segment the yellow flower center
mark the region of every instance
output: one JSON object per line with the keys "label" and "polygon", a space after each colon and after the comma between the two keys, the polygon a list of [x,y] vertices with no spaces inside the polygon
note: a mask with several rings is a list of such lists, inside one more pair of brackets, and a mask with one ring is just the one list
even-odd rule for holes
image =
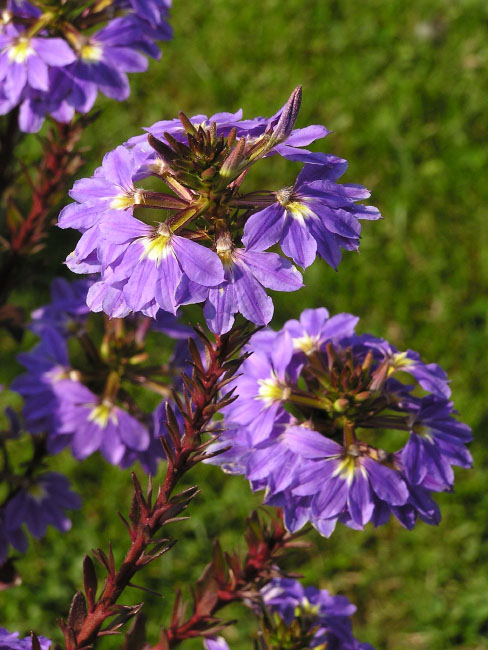
{"label": "yellow flower center", "polygon": [[40,484],[32,484],[27,490],[28,494],[38,503],[45,499],[47,495],[45,488]]}
{"label": "yellow flower center", "polygon": [[147,258],[159,265],[159,263],[169,255],[172,249],[170,244],[171,240],[171,232],[168,226],[164,224],[160,224],[157,235],[153,237],[144,237],[140,240],[144,249],[142,254],[140,260]]}
{"label": "yellow flower center", "polygon": [[281,385],[275,376],[269,377],[271,378],[258,380],[259,388],[257,399],[265,401],[268,405],[276,401],[285,401],[290,396],[290,388]]}
{"label": "yellow flower center", "polygon": [[407,357],[407,352],[401,352],[393,354],[390,360],[390,365],[388,369],[388,375],[390,376],[400,369],[405,368],[412,365],[415,362]]}
{"label": "yellow flower center", "polygon": [[413,432],[423,438],[429,440],[427,441],[433,442],[433,437],[429,427],[420,423],[416,421],[415,415],[410,415],[407,419],[407,424],[411,430]]}
{"label": "yellow flower center", "polygon": [[124,210],[135,205],[142,205],[144,202],[144,194],[141,190],[136,190],[130,193],[125,192],[118,195],[113,198],[110,204],[110,208],[118,210]]}
{"label": "yellow flower center", "polygon": [[355,454],[348,454],[342,458],[333,474],[334,477],[338,476],[343,479],[350,485],[354,478],[355,473],[358,469],[366,478],[367,474],[366,469],[358,461],[358,456]]}
{"label": "yellow flower center", "polygon": [[9,60],[18,63],[22,63],[26,61],[28,57],[34,53],[34,50],[31,46],[29,40],[24,38],[20,38],[15,45],[11,46],[8,50],[8,54]]}
{"label": "yellow flower center", "polygon": [[101,46],[94,44],[87,43],[81,47],[80,51],[80,55],[83,60],[87,62],[96,62],[100,61],[103,55],[103,50]]}
{"label": "yellow flower center", "polygon": [[117,422],[117,417],[112,404],[107,402],[102,402],[102,403],[93,408],[90,413],[88,417],[88,421],[93,421],[100,427],[105,429],[110,419],[115,425]]}
{"label": "yellow flower center", "polygon": [[319,337],[317,336],[310,337],[307,333],[302,337],[293,338],[293,345],[295,349],[304,352],[308,356],[318,349],[319,345]]}
{"label": "yellow flower center", "polygon": [[299,221],[303,225],[306,219],[315,217],[315,215],[309,207],[295,198],[292,186],[281,190],[276,193],[276,197],[279,203],[284,207],[291,217]]}
{"label": "yellow flower center", "polygon": [[320,605],[314,605],[309,601],[307,597],[303,597],[301,601],[299,606],[295,610],[297,618],[302,614],[314,616],[318,615],[320,611]]}

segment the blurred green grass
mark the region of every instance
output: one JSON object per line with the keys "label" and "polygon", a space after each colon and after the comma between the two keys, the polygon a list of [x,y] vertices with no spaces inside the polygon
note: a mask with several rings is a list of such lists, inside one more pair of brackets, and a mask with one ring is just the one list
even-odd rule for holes
{"label": "blurred green grass", "polygon": [[[299,569],[310,583],[347,594],[358,607],[354,625],[359,638],[385,650],[480,650],[488,648],[488,478],[484,468],[488,455],[483,435],[487,425],[488,372],[484,371],[488,339],[487,310],[487,186],[484,177],[488,163],[486,102],[488,43],[486,36],[488,5],[482,0],[414,0],[408,2],[333,0],[248,0],[176,0],[173,12],[174,40],[163,47],[163,61],[151,63],[148,74],[131,76],[132,98],[123,105],[102,100],[102,116],[84,135],[84,144],[91,148],[86,169],[97,167],[104,153],[154,121],[174,117],[180,109],[191,115],[243,108],[246,117],[273,114],[298,82],[304,85],[304,98],[298,126],[321,122],[333,131],[319,148],[348,159],[351,164],[344,181],[362,183],[373,191],[372,201],[385,217],[382,222],[364,224],[360,255],[346,253],[337,274],[319,261],[305,274],[306,288],[294,295],[276,295],[277,312],[273,324],[277,326],[304,308],[326,305],[331,312],[348,311],[361,315],[360,330],[388,337],[397,347],[417,349],[427,361],[439,361],[452,377],[453,396],[461,415],[474,429],[474,471],[457,471],[456,492],[439,496],[444,521],[435,529],[420,523],[411,533],[394,524],[360,533],[342,527],[327,541],[314,536],[315,552],[300,558]],[[120,556],[125,546],[115,511],[128,509],[129,475],[92,458],[79,466],[65,453],[53,461],[69,473],[84,499],[84,509],[73,517],[73,530],[64,537],[51,532],[44,541],[32,541],[29,553],[19,564],[24,580],[22,587],[0,594],[1,623],[10,629],[35,630],[59,639],[53,620],[67,611],[69,596],[80,586],[82,554],[110,538]],[[144,599],[152,619],[151,640],[157,639],[157,622],[166,620],[175,585],[197,577],[209,556],[209,539],[219,534],[228,548],[239,542],[246,512],[259,501],[242,479],[226,477],[218,469],[203,467],[190,478],[203,491],[191,510],[191,519],[175,526],[176,548],[148,570],[144,583],[166,595],[162,601],[136,591],[129,595],[133,603]],[[48,260],[40,270],[36,284],[20,290],[15,300],[29,309],[46,300],[49,272],[56,272],[76,238],[64,232],[52,232]],[[257,165],[253,182],[274,189],[292,181],[294,168],[273,159]],[[4,384],[16,374],[15,347],[7,338],[2,346]],[[251,647],[243,629],[231,629],[227,637],[235,650]],[[117,641],[106,639],[100,646],[117,648]],[[246,619],[246,612],[234,610],[231,615]],[[197,640],[189,648],[202,646]]]}

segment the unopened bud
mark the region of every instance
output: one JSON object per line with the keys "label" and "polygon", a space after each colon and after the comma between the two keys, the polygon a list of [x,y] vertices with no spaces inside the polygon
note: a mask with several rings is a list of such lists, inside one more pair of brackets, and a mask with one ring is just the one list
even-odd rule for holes
{"label": "unopened bud", "polygon": [[178,116],[186,132],[192,135],[196,136],[197,134],[197,130],[194,125],[189,119],[183,112],[179,112]]}
{"label": "unopened bud", "polygon": [[345,398],[339,398],[334,402],[333,407],[336,412],[342,413],[346,411],[349,405],[349,400]]}
{"label": "unopened bud", "polygon": [[355,401],[360,402],[361,402],[365,401],[371,397],[371,392],[369,391],[363,391],[359,393],[357,393],[354,397]]}
{"label": "unopened bud", "polygon": [[292,93],[285,105],[276,126],[273,130],[269,143],[270,145],[274,146],[286,140],[290,134],[296,122],[300,108],[302,95],[302,87],[298,86]]}
{"label": "unopened bud", "polygon": [[220,176],[226,179],[232,180],[240,174],[242,170],[243,155],[246,142],[245,138],[241,138],[235,147],[224,161],[220,170]]}

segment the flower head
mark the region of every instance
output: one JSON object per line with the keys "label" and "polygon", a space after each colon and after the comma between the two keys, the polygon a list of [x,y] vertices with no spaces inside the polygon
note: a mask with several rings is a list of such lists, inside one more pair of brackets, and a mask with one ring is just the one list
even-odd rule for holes
{"label": "flower head", "polygon": [[[303,267],[310,265],[317,252],[335,267],[340,259],[340,248],[357,249],[360,230],[358,218],[379,218],[377,209],[357,205],[370,194],[360,186],[338,185],[335,181],[346,169],[345,161],[326,154],[313,153],[302,148],[329,133],[325,127],[314,125],[300,129],[295,128],[302,90],[297,87],[280,111],[270,118],[242,119],[242,111],[187,117],[181,112],[178,119],[161,121],[147,128],[148,136],[136,136],[106,155],[93,177],[76,182],[70,194],[76,202],[66,207],[60,215],[59,226],[77,228],[83,235],[66,263],[78,273],[101,272],[101,280],[92,288],[88,298],[90,309],[104,311],[111,316],[126,316],[131,310],[153,316],[159,308],[174,314],[180,305],[205,302],[204,311],[210,330],[219,334],[229,331],[238,312],[257,325],[267,325],[273,314],[273,303],[266,290],[293,291],[302,286],[301,276],[288,259],[265,250],[280,240],[284,254]],[[306,163],[293,189],[244,193],[241,188],[250,166],[275,154]],[[164,191],[148,191],[141,183],[151,175],[165,184]]]}
{"label": "flower head", "polygon": [[[338,521],[354,528],[361,528],[370,521],[375,525],[384,524],[392,512],[404,526],[411,528],[418,517],[432,524],[439,523],[439,511],[430,493],[452,490],[454,478],[452,466],[471,467],[471,457],[465,446],[471,439],[471,429],[454,417],[453,404],[443,396],[449,391],[445,374],[436,364],[425,364],[416,352],[401,353],[384,340],[354,333],[357,318],[349,314],[339,314],[330,318],[326,309],[304,311],[299,320],[288,321],[279,333],[262,332],[251,339],[248,349],[254,353],[242,364],[241,374],[231,385],[238,399],[223,409],[228,427],[217,444],[229,449],[213,461],[229,472],[246,474],[254,490],[266,489],[266,503],[282,507],[288,529],[296,530],[309,520],[324,535],[330,535]],[[418,387],[399,381],[405,371],[418,381]],[[384,429],[391,430],[393,442],[385,441]],[[404,447],[397,448],[398,435],[403,436]]]}
{"label": "flower head", "polygon": [[[162,452],[157,453],[152,415],[140,409],[132,396],[132,386],[146,385],[158,395],[170,393],[168,384],[175,385],[180,369],[185,366],[188,354],[183,349],[184,342],[191,333],[190,328],[182,326],[173,315],[163,312],[154,315],[154,320],[132,316],[124,321],[105,323],[105,333],[99,349],[92,337],[93,323],[87,320],[86,298],[92,289],[99,290],[96,284],[83,280],[70,285],[60,280],[53,282],[53,302],[35,312],[33,330],[41,336],[38,345],[18,358],[28,371],[15,379],[11,387],[24,397],[23,411],[25,427],[32,434],[46,433],[48,452],[56,453],[69,444],[76,459],[81,460],[98,450],[111,463],[126,467],[137,460],[153,472]],[[158,338],[164,334],[177,342],[174,350],[167,363],[158,364],[153,362],[149,368],[145,366],[148,356],[145,350],[145,339],[151,329]],[[79,353],[67,345],[70,340],[79,347]]]}
{"label": "flower head", "polygon": [[78,509],[81,504],[79,496],[71,491],[68,479],[59,473],[51,472],[39,475],[30,482],[28,486],[21,488],[8,502],[5,508],[5,526],[8,531],[17,531],[24,523],[32,535],[38,538],[44,536],[47,526],[51,525],[64,533],[71,528],[71,522],[64,512],[68,509]]}
{"label": "flower head", "polygon": [[[5,113],[20,105],[19,126],[22,131],[33,132],[40,130],[47,113],[60,122],[69,122],[76,111],[86,113],[91,109],[99,91],[118,101],[126,99],[130,92],[127,74],[147,70],[147,55],[158,59],[160,54],[156,41],[170,39],[172,35],[168,22],[169,1],[164,0],[115,0],[116,16],[107,21],[112,12],[101,12],[96,4],[82,12],[74,11],[70,3],[61,3],[59,7],[43,12],[27,2],[9,2],[0,25],[0,112]],[[98,29],[86,29],[96,24]],[[101,20],[106,23],[100,27]]]}
{"label": "flower head", "polygon": [[[336,184],[335,178],[329,178],[329,165],[324,165],[322,170],[317,166],[305,165],[294,187],[285,188],[275,193],[276,203],[252,215],[246,223],[243,242],[247,245],[263,250],[279,241],[284,253],[300,266],[306,268],[312,264],[317,254],[336,269],[341,259],[341,248],[348,250],[357,250],[359,246],[360,226],[358,219],[377,219],[381,216],[376,208],[355,203],[369,197],[369,192],[361,186]],[[308,180],[310,167],[320,180]]]}

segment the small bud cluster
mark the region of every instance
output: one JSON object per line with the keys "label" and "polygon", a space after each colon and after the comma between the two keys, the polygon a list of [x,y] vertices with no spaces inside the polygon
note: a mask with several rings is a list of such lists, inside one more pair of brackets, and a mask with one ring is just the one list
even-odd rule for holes
{"label": "small bud cluster", "polygon": [[[149,136],[138,136],[107,154],[92,178],[77,180],[70,194],[76,202],[66,207],[60,215],[59,226],[75,228],[83,233],[75,250],[68,258],[67,265],[77,273],[101,272],[101,280],[93,286],[88,295],[89,308],[119,317],[138,311],[154,318],[160,308],[174,314],[180,305],[204,302],[204,314],[210,329],[219,335],[229,331],[238,312],[257,325],[268,324],[273,314],[273,304],[265,289],[293,292],[302,286],[302,276],[289,260],[266,250],[279,241],[283,252],[297,264],[306,267],[319,255],[334,267],[340,262],[341,249],[358,250],[360,229],[358,218],[377,219],[380,215],[376,209],[355,203],[370,194],[358,185],[342,185],[335,182],[346,169],[346,162],[333,156],[313,153],[302,148],[328,133],[324,126],[314,125],[301,129],[294,128],[301,99],[301,89],[297,88],[279,112],[270,119],[243,120],[241,112],[189,118],[180,112],[178,120],[159,122],[148,129]],[[243,193],[242,186],[250,167],[258,161],[273,155],[305,163],[294,188]],[[166,186],[164,192],[150,191],[136,184],[153,175]]]}
{"label": "small bud cluster", "polygon": [[130,90],[126,73],[144,71],[147,67],[146,55],[159,59],[160,53],[155,41],[171,39],[171,30],[167,22],[170,0],[99,0],[69,1],[8,0],[0,18],[0,115],[19,107],[19,127],[24,132],[37,132],[48,114],[58,121],[66,123],[72,121],[75,111],[86,114],[92,107],[99,90],[108,97],[121,101],[128,98]]}

